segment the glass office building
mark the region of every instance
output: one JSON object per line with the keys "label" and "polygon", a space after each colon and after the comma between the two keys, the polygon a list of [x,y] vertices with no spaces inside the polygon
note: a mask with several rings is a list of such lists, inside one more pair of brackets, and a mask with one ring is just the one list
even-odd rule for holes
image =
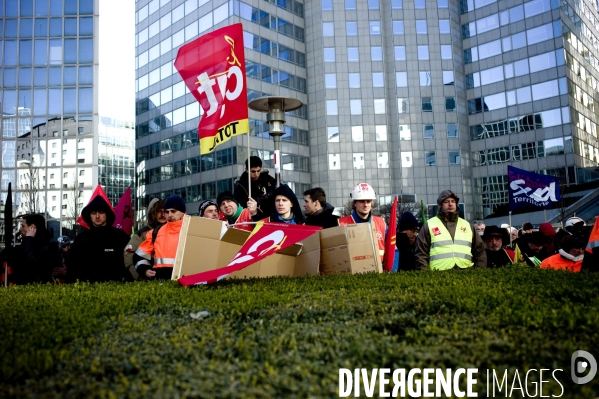
{"label": "glass office building", "polygon": [[[138,0],[136,7],[136,118],[138,198],[142,206],[151,197],[179,193],[192,205],[190,212],[195,213],[197,201],[214,198],[241,174],[247,154],[244,137],[235,139],[210,156],[199,156],[196,129],[200,114],[198,106],[172,66],[178,47],[202,34],[232,23],[243,22],[249,96],[282,95],[300,99],[306,105],[288,117],[287,132],[282,144],[283,160],[282,177],[300,196],[306,187],[323,186],[329,202],[340,208],[348,202],[350,189],[358,182],[368,182],[375,188],[381,203],[389,202],[394,194],[426,203],[434,213],[438,193],[451,188],[460,196],[466,218],[481,218],[507,202],[507,165],[562,177],[566,183],[581,183],[598,178],[597,116],[593,102],[597,83],[599,18],[595,4],[583,1],[543,0],[504,2],[489,0],[324,0],[305,2],[290,0],[216,1],[196,0]],[[252,151],[272,167],[272,147],[264,115],[250,111]]]}
{"label": "glass office building", "polygon": [[91,0],[0,0],[1,61],[0,78],[2,115],[0,140],[2,151],[0,186],[2,205],[6,200],[8,182],[12,183],[14,214],[43,213],[55,237],[62,234],[72,235],[73,224],[98,182],[104,185],[111,202],[116,203],[125,188],[134,183],[134,138],[133,107],[128,121],[116,120],[99,114],[98,88],[102,54],[98,49],[99,21],[99,2]]}

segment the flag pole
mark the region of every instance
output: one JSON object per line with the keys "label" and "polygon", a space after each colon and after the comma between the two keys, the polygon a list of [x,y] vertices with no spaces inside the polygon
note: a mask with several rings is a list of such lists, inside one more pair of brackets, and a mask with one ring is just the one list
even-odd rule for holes
{"label": "flag pole", "polygon": [[544,221],[547,222],[547,218],[546,209],[544,209]]}
{"label": "flag pole", "polygon": [[509,211],[509,231],[510,243],[510,247],[512,247],[512,236],[511,232],[512,226],[512,211]]}

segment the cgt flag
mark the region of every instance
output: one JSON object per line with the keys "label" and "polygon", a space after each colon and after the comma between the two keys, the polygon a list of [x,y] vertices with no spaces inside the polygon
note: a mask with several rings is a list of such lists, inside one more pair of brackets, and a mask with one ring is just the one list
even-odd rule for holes
{"label": "cgt flag", "polygon": [[284,249],[312,235],[321,229],[321,227],[298,225],[289,225],[281,223],[269,223],[259,222],[238,253],[227,266],[213,270],[182,277],[178,280],[181,285],[186,286],[214,283],[226,277],[232,273],[243,269],[268,256]]}
{"label": "cgt flag", "polygon": [[237,23],[204,35],[180,48],[174,64],[189,90],[200,104],[203,113],[198,126],[198,132],[200,144],[200,154],[207,154],[213,152],[217,146],[227,141],[234,136],[245,134],[249,132],[246,78],[242,23]]}
{"label": "cgt flag", "polygon": [[132,235],[133,219],[133,214],[131,198],[131,191],[129,186],[119,200],[115,209],[115,221],[113,224],[114,227],[121,229],[128,235]]}
{"label": "cgt flag", "polygon": [[527,171],[510,166],[508,166],[509,196],[509,210],[513,211],[522,207],[535,206],[544,209],[551,208],[551,202],[555,202],[561,200],[559,182],[558,178]]}

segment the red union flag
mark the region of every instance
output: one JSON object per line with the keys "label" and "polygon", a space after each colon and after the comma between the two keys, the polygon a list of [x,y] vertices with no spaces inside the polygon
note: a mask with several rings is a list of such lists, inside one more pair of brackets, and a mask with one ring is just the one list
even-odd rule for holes
{"label": "red union flag", "polygon": [[184,286],[213,283],[226,277],[232,273],[245,268],[271,255],[307,238],[321,229],[320,227],[299,225],[289,225],[281,223],[269,223],[259,222],[238,253],[228,265],[224,267],[179,278],[179,283]]}
{"label": "red union flag", "polygon": [[200,154],[205,154],[213,152],[217,146],[227,141],[232,137],[250,132],[249,131],[246,78],[242,23],[237,23],[204,35],[180,48],[174,64],[189,90],[200,104],[203,111],[198,127],[198,132],[200,144]]}

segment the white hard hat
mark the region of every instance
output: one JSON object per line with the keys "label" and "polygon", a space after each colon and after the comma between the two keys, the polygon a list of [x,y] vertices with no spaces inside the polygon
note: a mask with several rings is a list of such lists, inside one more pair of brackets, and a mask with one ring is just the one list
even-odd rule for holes
{"label": "white hard hat", "polygon": [[574,225],[582,222],[584,226],[586,224],[583,219],[582,219],[578,217],[571,217],[566,221],[565,226],[566,228],[574,226]]}
{"label": "white hard hat", "polygon": [[356,200],[376,200],[376,195],[374,189],[370,185],[366,183],[359,183],[354,187],[350,193],[350,198],[355,201]]}

